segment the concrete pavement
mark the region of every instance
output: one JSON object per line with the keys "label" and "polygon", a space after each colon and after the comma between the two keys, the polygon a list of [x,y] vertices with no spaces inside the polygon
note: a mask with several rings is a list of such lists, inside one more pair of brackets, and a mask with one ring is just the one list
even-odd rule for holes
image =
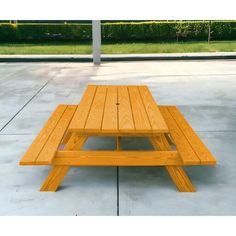
{"label": "concrete pavement", "polygon": [[[236,215],[236,176],[235,172],[236,166],[235,156],[236,124],[236,61],[232,60],[219,61],[167,61],[103,63],[100,67],[87,63],[0,63],[0,173],[2,177],[0,183],[0,215],[149,215]],[[178,106],[194,128],[218,160],[218,165],[214,167],[188,167],[186,170],[197,189],[197,193],[179,193],[163,168],[155,167],[93,167],[72,168],[58,192],[54,193],[37,192],[50,167],[19,166],[18,162],[35,136],[39,131],[50,114],[59,103],[78,103],[87,84],[147,84],[159,104],[174,104]],[[84,148],[103,149],[111,149],[115,146],[113,138],[91,138]],[[149,149],[150,145],[144,138],[130,139],[123,139],[124,149],[136,148],[143,149]]]}

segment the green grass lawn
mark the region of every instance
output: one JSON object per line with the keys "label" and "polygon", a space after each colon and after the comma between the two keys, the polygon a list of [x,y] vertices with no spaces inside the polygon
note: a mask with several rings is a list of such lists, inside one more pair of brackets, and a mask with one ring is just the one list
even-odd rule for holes
{"label": "green grass lawn", "polygon": [[[199,52],[236,52],[236,41],[213,41],[209,44],[206,42],[183,42],[177,43],[173,42],[163,43],[150,42],[140,43],[106,43],[102,45],[102,54],[117,54],[140,53],[176,53]],[[50,44],[10,44],[0,43],[0,54],[92,54],[92,48],[90,44],[86,43],[76,44],[67,43],[58,44],[54,43]]]}

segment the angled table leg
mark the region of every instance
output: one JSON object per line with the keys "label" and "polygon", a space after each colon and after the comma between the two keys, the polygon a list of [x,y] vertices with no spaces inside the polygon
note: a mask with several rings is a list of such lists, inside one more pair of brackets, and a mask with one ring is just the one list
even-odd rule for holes
{"label": "angled table leg", "polygon": [[196,191],[190,180],[186,174],[182,167],[178,166],[166,166],[166,169],[170,176],[172,180],[173,181],[180,192],[194,192]]}
{"label": "angled table leg", "polygon": [[[55,192],[58,188],[60,184],[63,180],[70,168],[70,166],[53,166],[47,177],[42,186],[40,190],[41,191],[51,191]],[[80,150],[87,138],[86,136],[79,136],[75,134],[72,134],[65,146],[64,150]]]}
{"label": "angled table leg", "polygon": [[[171,178],[180,192],[194,192],[196,191],[190,180],[184,170],[183,167],[179,166],[165,166],[165,167]],[[150,140],[155,149],[164,150],[171,150],[170,144],[164,134],[162,134],[160,135],[155,137],[151,137]]]}
{"label": "angled table leg", "polygon": [[55,192],[59,186],[60,184],[63,180],[65,176],[69,170],[70,167],[68,166],[53,166],[47,177],[42,186],[40,190],[41,191],[50,191]]}

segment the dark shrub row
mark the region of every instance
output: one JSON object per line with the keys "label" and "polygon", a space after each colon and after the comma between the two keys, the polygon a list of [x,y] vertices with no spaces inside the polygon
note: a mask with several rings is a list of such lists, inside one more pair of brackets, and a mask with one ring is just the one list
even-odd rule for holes
{"label": "dark shrub row", "polygon": [[[159,41],[168,40],[208,40],[209,26],[210,24],[211,39],[215,40],[232,39],[236,39],[236,21],[172,21],[166,22],[150,21],[148,22],[122,22],[102,23],[102,38],[104,41],[109,40],[117,40],[119,41],[124,40],[128,41],[145,40],[155,40]],[[0,41],[5,42],[48,42],[53,41],[64,42],[76,42],[84,40],[91,40],[92,36],[92,29],[91,24],[80,24],[76,23],[60,24],[34,23],[5,24],[0,24]]]}
{"label": "dark shrub row", "polygon": [[215,40],[226,39],[236,39],[236,21],[189,21],[167,22],[158,22],[153,21],[153,22],[124,23],[104,23],[102,26],[103,35],[103,39],[120,40],[208,40],[209,24],[210,26],[211,38]]}
{"label": "dark shrub row", "polygon": [[92,36],[92,31],[91,24],[42,24],[36,23],[32,24],[24,23],[18,24],[0,24],[0,41],[9,42],[39,42],[62,41],[69,42],[85,40],[91,40]]}

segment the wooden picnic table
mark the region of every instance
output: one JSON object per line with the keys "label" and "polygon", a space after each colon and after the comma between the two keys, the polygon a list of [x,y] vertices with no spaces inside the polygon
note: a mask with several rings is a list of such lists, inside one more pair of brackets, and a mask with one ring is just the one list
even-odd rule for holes
{"label": "wooden picnic table", "polygon": [[[216,160],[197,135],[180,112],[176,106],[158,106],[147,86],[137,86],[89,85],[86,90],[79,104],[80,105],[59,105],[20,161],[20,165],[52,165],[52,169],[41,188],[41,191],[56,191],[71,166],[164,166],[179,190],[183,192],[193,192],[195,189],[185,172],[182,166],[195,165],[216,165]],[[116,149],[113,151],[108,151],[80,150],[88,138],[93,136],[112,136],[116,137]],[[142,136],[148,138],[154,147],[154,150],[140,151],[141,150],[122,151],[121,140],[123,136]]]}

